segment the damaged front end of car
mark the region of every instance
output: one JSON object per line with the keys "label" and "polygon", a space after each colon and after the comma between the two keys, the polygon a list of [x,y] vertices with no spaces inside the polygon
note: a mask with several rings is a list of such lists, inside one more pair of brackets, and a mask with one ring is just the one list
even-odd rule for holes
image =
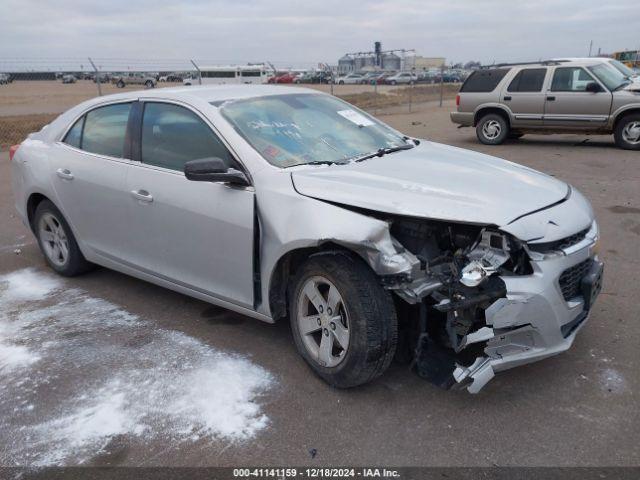
{"label": "damaged front end of car", "polygon": [[[469,392],[476,393],[499,371],[553,355],[569,348],[577,329],[585,318],[589,307],[584,300],[563,297],[557,280],[578,258],[558,250],[541,253],[498,227],[390,216],[383,219],[388,222],[391,243],[385,253],[364,248],[362,253],[379,274],[385,287],[394,293],[399,322],[399,340],[396,358],[410,364],[418,375],[443,388],[466,387]],[[581,263],[598,270],[601,277],[602,266],[588,247],[579,254],[588,256]],[[597,241],[597,225],[592,227],[580,240],[587,246]],[[596,296],[602,282],[599,278],[589,295]]]}

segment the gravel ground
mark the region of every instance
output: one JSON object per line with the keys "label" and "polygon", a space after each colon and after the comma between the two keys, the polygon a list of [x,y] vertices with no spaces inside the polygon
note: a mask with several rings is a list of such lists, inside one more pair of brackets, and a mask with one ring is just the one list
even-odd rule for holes
{"label": "gravel ground", "polygon": [[640,381],[637,339],[640,335],[637,273],[640,266],[640,154],[615,149],[610,137],[530,136],[495,148],[478,144],[472,129],[457,129],[448,121],[449,102],[443,109],[425,104],[418,113],[380,116],[407,134],[496,155],[549,173],[579,188],[594,205],[602,233],[601,255],[606,263],[605,287],[591,317],[570,351],[557,357],[500,374],[476,397],[462,391],[442,391],[397,365],[372,384],[346,391],[332,389],[313,376],[295,352],[287,323],[268,325],[102,268],[71,280],[50,275],[29,231],[15,218],[10,191],[8,153],[0,153],[0,464],[171,465],[177,466],[300,465],[490,466],[495,465],[562,466],[636,465],[640,464],[638,389]]}

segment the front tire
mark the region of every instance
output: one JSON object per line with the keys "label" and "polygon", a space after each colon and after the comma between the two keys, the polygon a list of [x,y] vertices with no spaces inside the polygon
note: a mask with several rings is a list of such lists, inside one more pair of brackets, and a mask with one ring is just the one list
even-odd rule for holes
{"label": "front tire", "polygon": [[488,145],[497,145],[502,144],[509,135],[509,125],[505,118],[498,114],[487,114],[481,118],[476,127],[476,132],[478,140],[482,143]]}
{"label": "front tire", "polygon": [[79,248],[71,229],[61,213],[52,202],[45,200],[40,203],[36,209],[33,221],[34,228],[40,249],[44,255],[47,263],[52,269],[61,275],[71,277],[84,273],[92,269],[93,265],[85,259]]}
{"label": "front tire", "polygon": [[388,367],[394,357],[397,341],[397,318],[391,294],[382,288],[378,278],[360,258],[347,253],[337,252],[312,257],[300,268],[290,284],[290,318],[293,337],[299,353],[318,376],[331,385],[340,388],[349,388],[369,382],[382,374]]}
{"label": "front tire", "polygon": [[640,114],[631,114],[624,117],[618,122],[614,131],[614,137],[616,145],[620,148],[628,150],[640,150]]}

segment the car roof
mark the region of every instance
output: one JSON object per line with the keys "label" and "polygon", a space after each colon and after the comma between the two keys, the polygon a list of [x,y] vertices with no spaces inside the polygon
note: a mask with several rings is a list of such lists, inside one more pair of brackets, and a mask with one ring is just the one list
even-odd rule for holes
{"label": "car roof", "polygon": [[147,89],[109,95],[95,98],[89,101],[89,104],[93,103],[98,104],[114,100],[134,100],[140,98],[149,98],[179,100],[189,103],[189,100],[204,101],[208,103],[236,99],[300,93],[324,94],[321,92],[310,88],[290,87],[275,85],[264,85],[210,85]]}
{"label": "car roof", "polygon": [[492,65],[488,65],[481,67],[481,70],[516,68],[540,68],[552,66],[560,67],[581,66],[591,66],[601,64],[606,61],[611,60],[610,58],[594,57],[586,57],[582,58],[574,57],[572,58],[564,57],[545,61],[533,62],[528,62],[500,63]]}

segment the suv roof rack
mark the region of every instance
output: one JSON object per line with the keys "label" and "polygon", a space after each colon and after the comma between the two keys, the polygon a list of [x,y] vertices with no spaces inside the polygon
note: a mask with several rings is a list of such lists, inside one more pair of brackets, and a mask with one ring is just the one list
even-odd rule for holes
{"label": "suv roof rack", "polygon": [[543,60],[545,61],[527,62],[505,63],[494,64],[490,65],[484,65],[479,68],[481,69],[485,69],[506,67],[526,65],[557,65],[565,62],[569,62],[571,60]]}

